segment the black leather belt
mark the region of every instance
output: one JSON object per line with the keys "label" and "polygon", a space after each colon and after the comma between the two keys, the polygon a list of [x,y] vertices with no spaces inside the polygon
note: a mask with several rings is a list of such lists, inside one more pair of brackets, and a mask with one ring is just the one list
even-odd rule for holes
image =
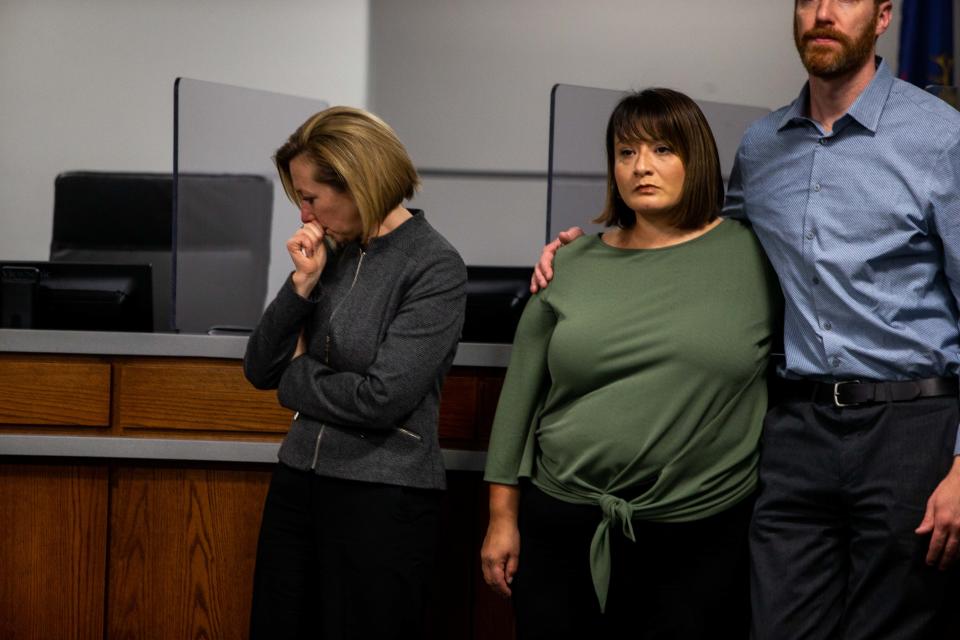
{"label": "black leather belt", "polygon": [[909,401],[917,398],[958,395],[958,377],[940,377],[901,381],[859,381],[821,382],[806,380],[792,380],[780,378],[777,382],[784,400],[815,402],[823,404],[831,404],[837,407],[857,406],[876,403]]}

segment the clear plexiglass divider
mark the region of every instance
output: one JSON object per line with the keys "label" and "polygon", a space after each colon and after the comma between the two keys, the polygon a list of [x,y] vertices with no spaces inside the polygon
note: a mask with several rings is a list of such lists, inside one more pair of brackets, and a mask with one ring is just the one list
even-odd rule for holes
{"label": "clear plexiglass divider", "polygon": [[293,131],[311,115],[330,106],[326,101],[179,77],[174,89],[174,258],[173,324],[180,333],[243,333],[255,326],[267,302],[281,286],[291,267],[283,243],[299,226],[298,214],[286,198],[271,157]]}
{"label": "clear plexiglass divider", "polygon": [[[606,162],[605,139],[607,122],[611,113],[626,91],[558,84],[553,87],[551,94],[547,221],[546,238],[549,243],[559,232],[573,226],[579,226],[589,234],[601,230],[600,226],[590,222],[602,212],[605,202],[606,178]],[[717,143],[723,177],[728,180],[740,138],[751,123],[769,113],[768,108],[696,100],[711,127]]]}

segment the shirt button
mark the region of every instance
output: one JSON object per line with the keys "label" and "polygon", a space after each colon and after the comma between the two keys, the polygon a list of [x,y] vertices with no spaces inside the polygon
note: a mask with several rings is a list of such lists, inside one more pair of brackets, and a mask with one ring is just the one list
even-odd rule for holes
{"label": "shirt button", "polygon": [[829,321],[825,321],[823,324],[823,328],[828,331],[832,329],[832,323]]}
{"label": "shirt button", "polygon": [[833,358],[832,363],[834,367],[839,367],[841,362],[839,358]]}
{"label": "shirt button", "polygon": [[813,231],[808,231],[806,234],[806,238],[811,240],[814,239],[815,235]]}
{"label": "shirt button", "polygon": [[812,283],[816,285],[820,284],[820,279],[816,276],[812,278]]}
{"label": "shirt button", "polygon": [[819,192],[821,190],[821,186],[818,182],[817,184],[815,184],[813,188],[815,192]]}
{"label": "shirt button", "polygon": [[825,138],[820,138],[818,141],[820,145],[825,145],[826,143],[826,142]]}

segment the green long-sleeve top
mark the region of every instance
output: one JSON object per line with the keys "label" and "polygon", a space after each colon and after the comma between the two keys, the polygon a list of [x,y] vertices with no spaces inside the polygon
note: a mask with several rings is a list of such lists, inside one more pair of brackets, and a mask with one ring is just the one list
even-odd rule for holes
{"label": "green long-sleeve top", "polygon": [[673,522],[701,519],[722,511],[748,496],[756,488],[757,444],[767,403],[766,370],[772,331],[779,314],[779,286],[753,233],[736,220],[725,220],[705,234],[681,244],[659,249],[624,249],[607,246],[598,235],[584,237],[557,252],[551,285],[528,302],[517,330],[512,355],[495,418],[484,478],[491,483],[514,484],[526,476],[541,490],[563,501],[598,504],[604,514],[590,549],[593,581],[603,608],[609,579],[609,527],[618,526],[633,540],[632,519]]}

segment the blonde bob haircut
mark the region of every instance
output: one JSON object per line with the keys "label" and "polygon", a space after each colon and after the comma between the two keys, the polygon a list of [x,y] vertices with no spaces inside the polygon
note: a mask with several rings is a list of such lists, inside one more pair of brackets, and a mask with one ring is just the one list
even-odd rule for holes
{"label": "blonde bob haircut", "polygon": [[619,192],[614,175],[617,141],[661,142],[672,148],[683,164],[685,173],[680,200],[668,214],[667,220],[674,228],[691,230],[700,228],[714,220],[723,206],[724,190],[717,148],[712,132],[703,113],[693,100],[680,92],[664,88],[652,88],[626,95],[614,109],[609,119],[606,134],[607,174],[606,205],[602,214],[593,223],[630,229],[636,224],[636,213],[626,205]]}
{"label": "blonde bob haircut", "polygon": [[293,203],[300,207],[301,200],[293,186],[290,171],[290,161],[302,154],[316,165],[314,180],[351,196],[358,208],[362,223],[362,242],[368,241],[388,214],[405,200],[412,198],[420,183],[419,177],[409,156],[393,129],[376,115],[360,109],[338,105],[317,113],[305,121],[275,153],[274,158],[285,192]]}

